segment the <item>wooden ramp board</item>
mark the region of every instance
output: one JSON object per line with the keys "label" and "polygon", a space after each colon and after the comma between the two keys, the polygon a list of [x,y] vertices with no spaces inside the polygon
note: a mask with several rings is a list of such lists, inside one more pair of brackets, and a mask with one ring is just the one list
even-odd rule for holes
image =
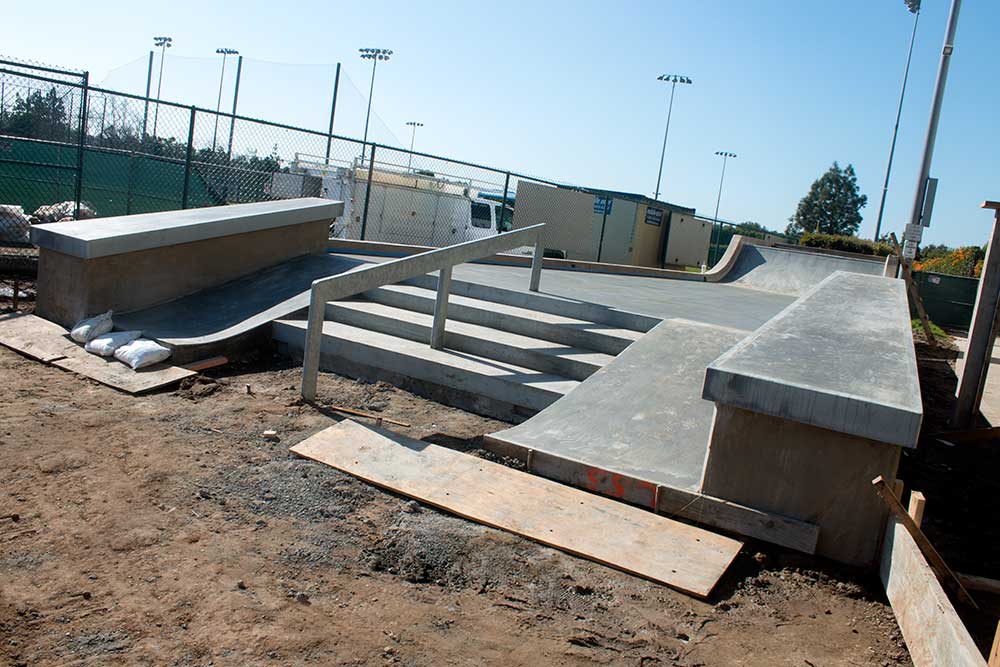
{"label": "wooden ramp board", "polygon": [[66,370],[74,372],[116,389],[132,394],[139,394],[172,384],[197,373],[191,370],[166,364],[159,364],[135,371],[123,363],[113,358],[106,358],[88,353],[78,344],[68,337],[68,332],[59,325],[34,315],[12,315],[0,317],[0,344],[33,358]]}
{"label": "wooden ramp board", "polygon": [[987,663],[950,601],[939,581],[911,535],[895,517],[890,516],[884,540],[880,568],[880,577],[915,667],[965,666],[974,667],[986,667]]}
{"label": "wooden ramp board", "polygon": [[345,420],[297,444],[290,451],[356,476],[368,482],[480,523],[505,530],[567,552],[659,582],[705,599],[741,549],[740,542],[615,501],[449,449]]}
{"label": "wooden ramp board", "polygon": [[66,356],[70,348],[78,348],[77,344],[66,337],[66,330],[54,323],[34,315],[14,313],[0,316],[0,344],[32,358],[48,363]]}

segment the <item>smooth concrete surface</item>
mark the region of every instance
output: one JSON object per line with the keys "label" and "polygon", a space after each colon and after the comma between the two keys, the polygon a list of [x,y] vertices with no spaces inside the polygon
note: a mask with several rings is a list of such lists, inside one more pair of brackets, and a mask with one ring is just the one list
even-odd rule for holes
{"label": "smooth concrete surface", "polygon": [[[323,322],[319,367],[362,379],[387,381],[434,400],[509,421],[520,421],[548,406],[580,384],[566,378],[462,352],[432,349],[428,345],[336,322]],[[276,320],[273,325],[273,338],[286,346],[293,357],[301,358],[307,322],[303,320]]]}
{"label": "smooth concrete surface", "polygon": [[922,405],[904,281],[837,271],[707,367],[702,397],[713,402],[909,448],[916,445],[922,418]]}
{"label": "smooth concrete surface", "polygon": [[734,264],[721,281],[754,289],[796,296],[801,295],[837,271],[882,276],[884,269],[884,259],[874,257],[870,260],[825,254],[803,250],[746,244],[741,247]]}
{"label": "smooth concrete surface", "polygon": [[577,387],[574,391],[523,424],[490,436],[496,440],[574,460],[602,469],[681,489],[696,491],[700,483],[713,415],[713,404],[701,399],[699,388],[706,364],[745,336],[745,332],[681,320],[666,320]]}
{"label": "smooth concrete surface", "polygon": [[210,356],[210,346],[244,334],[308,307],[309,303],[309,287],[313,280],[344,272],[366,263],[361,259],[325,254],[301,256],[218,286],[152,307],[115,315],[116,328],[123,330],[141,330],[145,335],[173,348],[202,348],[201,356]]}
{"label": "smooth concrete surface", "polygon": [[719,498],[816,524],[820,528],[817,553],[841,562],[864,566],[873,564],[877,557],[880,538],[887,514],[884,504],[872,490],[871,480],[880,474],[888,480],[895,480],[900,454],[899,447],[778,418],[723,405],[717,407],[700,492]]}
{"label": "smooth concrete surface", "polygon": [[318,220],[289,227],[280,227],[137,251],[85,259],[46,248],[40,250],[37,296],[37,314],[69,328],[81,318],[110,310],[121,312],[144,308],[217,286],[269,266],[277,265],[295,257],[323,252],[328,231],[328,220]]}
{"label": "smooth concrete surface", "polygon": [[[449,305],[449,318],[499,330],[590,349],[607,354],[616,355],[643,335],[639,332],[612,327],[602,324],[496,303],[487,303],[466,297],[452,296]],[[425,289],[406,285],[388,285],[365,293],[366,298],[383,304],[430,314],[434,313],[435,293]]]}
{"label": "smooth concrete surface", "polygon": [[328,225],[343,212],[343,203],[319,198],[293,199],[162,212],[36,225],[31,228],[31,241],[40,248],[83,259],[90,259],[196,242],[227,236],[244,234],[299,225],[322,220]]}
{"label": "smooth concrete surface", "polygon": [[[612,360],[613,356],[586,349],[569,346],[541,338],[530,337],[450,319],[446,324],[441,347],[513,364],[578,380],[584,380]],[[326,304],[326,319],[428,344],[431,338],[434,316],[426,314],[367,301],[339,301]]]}

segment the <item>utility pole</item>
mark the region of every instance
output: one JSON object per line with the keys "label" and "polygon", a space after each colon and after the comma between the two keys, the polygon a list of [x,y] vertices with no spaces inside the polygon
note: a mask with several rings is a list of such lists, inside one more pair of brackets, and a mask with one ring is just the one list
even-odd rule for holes
{"label": "utility pole", "polygon": [[393,51],[379,48],[360,48],[359,52],[361,59],[367,59],[372,61],[372,71],[369,96],[367,108],[363,144],[362,163],[364,160],[367,144],[367,140],[372,101],[376,68],[378,61],[388,61],[393,53]]}
{"label": "utility pole", "polygon": [[[721,222],[719,222],[718,217],[724,180],[726,165],[728,159],[738,157],[735,153],[724,151],[716,151],[714,155],[723,157],[723,164],[721,174],[716,207],[714,218],[715,224],[718,228],[716,235],[716,240],[713,245],[714,248],[721,239]],[[709,262],[713,264],[714,262]]]}
{"label": "utility pole", "polygon": [[223,56],[222,65],[215,117],[212,148],[213,153],[215,152],[217,140],[217,135],[219,118],[221,106],[221,98],[225,72],[226,59],[228,55],[238,55],[238,50],[227,48],[217,48],[216,53]]}
{"label": "utility pole", "polygon": [[155,138],[157,133],[159,102],[161,95],[162,79],[165,53],[165,49],[172,47],[172,38],[167,36],[162,36],[158,37],[154,37],[154,46],[161,48],[161,56],[159,70],[157,92],[157,102],[154,111],[153,137]]}

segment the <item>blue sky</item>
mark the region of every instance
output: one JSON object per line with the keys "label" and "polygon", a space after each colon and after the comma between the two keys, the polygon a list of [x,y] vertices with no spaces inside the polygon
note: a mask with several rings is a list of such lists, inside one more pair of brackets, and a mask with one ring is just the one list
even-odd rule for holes
{"label": "blue sky", "polygon": [[[713,214],[721,167],[716,149],[739,154],[728,166],[719,217],[782,229],[809,186],[834,160],[855,165],[862,191],[869,196],[860,235],[873,232],[912,19],[901,0],[710,2],[332,2],[328,1],[212,3],[175,0],[167,10],[155,3],[54,1],[15,4],[12,11],[18,29],[4,32],[3,54],[86,69],[110,87],[133,88],[144,80],[145,58],[155,34],[171,35],[176,42],[166,61],[163,98],[213,106],[218,82],[216,47],[229,46],[258,61],[318,64],[297,68],[260,66],[260,78],[245,78],[246,113],[324,129],[333,62],[342,61],[347,78],[337,131],[359,135],[370,68],[356,56],[360,46],[393,48],[393,60],[379,68],[373,107],[381,121],[374,138],[408,142],[407,119],[425,122],[416,139],[418,149],[580,184],[653,194],[669,89],[655,78],[665,72],[688,75],[695,84],[677,88],[661,197]],[[978,206],[983,199],[1000,199],[1000,61],[994,36],[1000,27],[1000,4],[992,0],[966,0],[962,9],[932,172],[940,180],[934,218],[924,243],[982,244],[993,218]],[[944,0],[924,0],[883,226],[899,233],[909,215],[949,3]],[[269,80],[281,94],[268,94],[263,83]]]}

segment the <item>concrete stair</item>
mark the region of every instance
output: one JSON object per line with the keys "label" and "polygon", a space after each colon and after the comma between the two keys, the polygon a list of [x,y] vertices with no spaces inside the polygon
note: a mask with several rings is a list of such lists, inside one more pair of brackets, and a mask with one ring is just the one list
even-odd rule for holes
{"label": "concrete stair", "polygon": [[[365,380],[383,380],[423,396],[459,408],[516,423],[536,414],[609,362],[649,327],[645,319],[629,320],[631,314],[611,315],[612,325],[532,309],[540,303],[547,310],[556,310],[560,299],[547,296],[463,285],[460,292],[478,292],[488,300],[451,294],[443,350],[429,348],[437,283],[432,275],[419,286],[412,284],[383,286],[354,299],[327,303],[319,363],[322,369]],[[272,323],[272,338],[291,356],[301,359],[306,327],[305,314]],[[570,302],[573,314],[604,312],[599,305]],[[630,324],[640,330],[619,327],[621,323]]]}

